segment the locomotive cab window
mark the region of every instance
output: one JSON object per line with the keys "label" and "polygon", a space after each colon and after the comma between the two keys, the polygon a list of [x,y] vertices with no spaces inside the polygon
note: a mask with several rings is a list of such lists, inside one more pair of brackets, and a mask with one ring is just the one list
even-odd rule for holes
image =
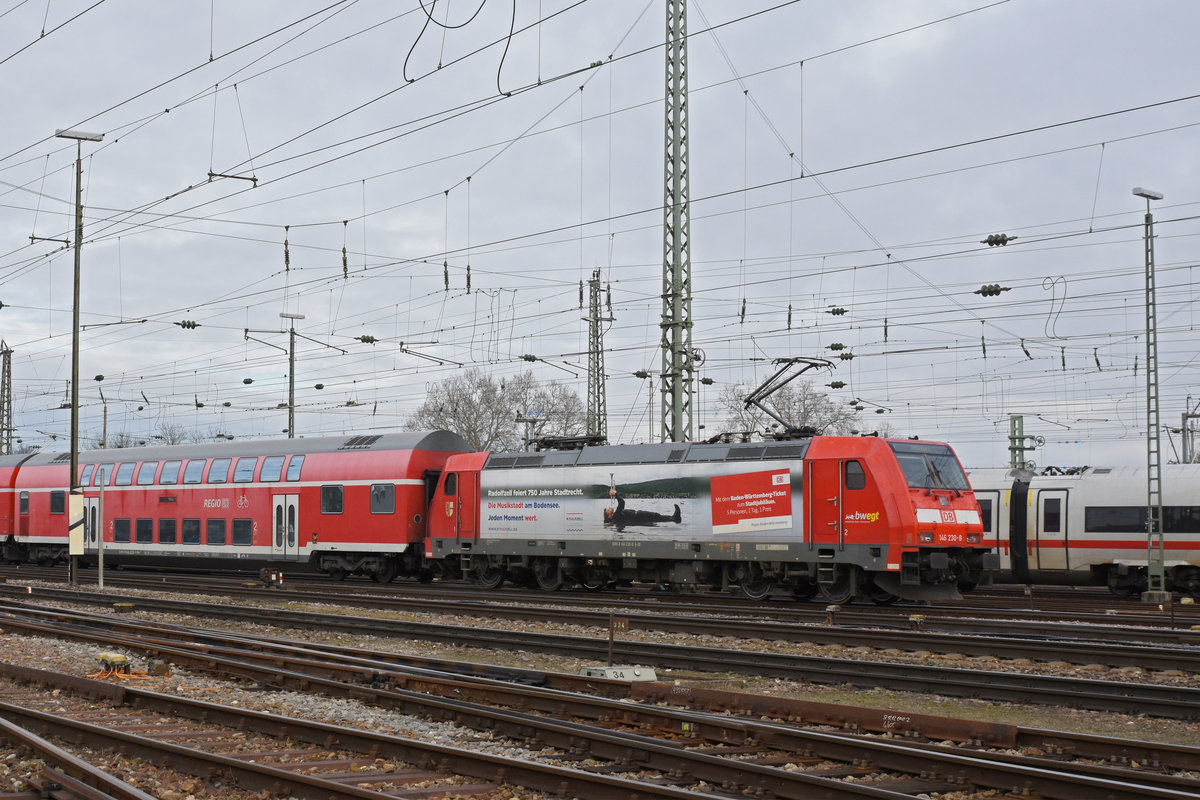
{"label": "locomotive cab window", "polygon": [[444,488],[444,492],[447,497],[452,497],[456,495],[457,473],[447,473]]}
{"label": "locomotive cab window", "polygon": [[392,484],[373,484],[370,489],[370,512],[373,514],[391,514],[395,512],[395,486]]}
{"label": "locomotive cab window", "polygon": [[50,492],[50,514],[64,514],[66,510],[66,492],[60,490]]}
{"label": "locomotive cab window", "polygon": [[206,462],[204,459],[194,459],[187,462],[184,474],[184,484],[197,484],[202,482],[204,470]]}
{"label": "locomotive cab window", "polygon": [[339,485],[334,486],[321,486],[321,512],[324,514],[339,514],[343,513],[343,487]]}
{"label": "locomotive cab window", "polygon": [[866,476],[862,464],[856,460],[846,461],[844,467],[844,488],[848,490],[861,490],[866,488]]}
{"label": "locomotive cab window", "polygon": [[127,486],[132,485],[134,472],[137,465],[136,462],[126,462],[121,464],[117,467],[114,485],[119,486]]}
{"label": "locomotive cab window", "polygon": [[225,483],[227,480],[231,459],[227,458],[214,459],[209,470],[207,482],[211,484]]}
{"label": "locomotive cab window", "polygon": [[264,458],[260,476],[260,482],[276,482],[281,479],[283,466],[285,460],[285,456],[274,456]]}
{"label": "locomotive cab window", "polygon": [[136,481],[137,485],[153,485],[156,471],[159,462],[144,462],[138,467]]}
{"label": "locomotive cab window", "polygon": [[158,483],[162,485],[172,485],[177,484],[181,465],[181,461],[166,461],[163,464]]}
{"label": "locomotive cab window", "polygon": [[257,457],[238,458],[234,471],[233,482],[249,482],[253,481],[254,474],[258,461]]}
{"label": "locomotive cab window", "polygon": [[910,489],[942,489],[962,492],[970,489],[964,471],[948,445],[909,441],[890,443]]}
{"label": "locomotive cab window", "polygon": [[296,481],[300,480],[300,476],[305,457],[302,455],[292,456],[288,466],[286,476],[286,481]]}

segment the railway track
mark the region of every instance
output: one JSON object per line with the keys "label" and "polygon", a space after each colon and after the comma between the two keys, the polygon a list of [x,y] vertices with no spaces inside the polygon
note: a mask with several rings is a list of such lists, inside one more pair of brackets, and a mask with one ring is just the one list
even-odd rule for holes
{"label": "railway track", "polygon": [[[319,629],[374,635],[389,635],[461,646],[533,651],[602,661],[611,654],[621,662],[684,670],[755,675],[810,682],[932,694],[1141,714],[1179,719],[1200,719],[1200,689],[1184,687],[964,669],[933,665],[805,656],[789,653],[657,643],[622,639],[502,630],[380,618],[286,610],[264,607],[172,600],[156,598],[144,600],[146,607],[157,611],[271,624],[308,630]],[[111,606],[112,595],[43,588],[39,597],[76,603]],[[12,586],[0,586],[0,596],[24,596]]]}
{"label": "railway track", "polygon": [[[1200,783],[1181,773],[1200,767],[1200,750],[1066,735],[941,720],[930,732],[963,740],[963,747],[904,741],[917,733],[904,726],[922,721],[893,717],[885,724],[900,740],[800,728],[792,723],[815,710],[777,700],[748,698],[724,693],[683,692],[672,686],[642,687],[641,704],[606,696],[632,690],[623,684],[556,676],[556,684],[603,689],[603,695],[536,686],[550,676],[518,670],[493,670],[490,677],[454,675],[426,668],[401,669],[390,654],[263,640],[147,623],[140,645],[132,634],[115,635],[95,616],[73,626],[96,625],[95,635],[125,647],[147,649],[188,665],[238,676],[259,686],[302,686],[305,691],[340,695],[426,717],[435,717],[554,750],[556,760],[587,764],[583,772],[610,778],[625,774],[623,789],[640,797],[676,797],[680,786],[696,797],[753,795],[762,797],[909,798],[918,793],[955,791],[963,798],[978,790],[1031,791],[1042,797],[1176,798],[1198,796]],[[147,728],[209,741],[221,735],[208,729],[214,722],[274,739],[284,737],[277,715],[256,715],[247,709],[181,700],[141,688],[115,687],[11,666],[3,671],[7,678],[100,697],[121,710],[88,712],[123,722],[121,728]],[[324,725],[311,732],[304,723],[286,720],[286,736],[299,741],[320,740],[324,751],[335,747],[409,761],[417,756],[385,749],[391,742],[366,741]],[[238,779],[253,785],[305,796],[377,796],[357,794],[308,794],[308,788],[280,782],[278,773],[258,770]],[[242,740],[236,756],[272,764],[273,755]],[[588,798],[613,796],[606,787],[581,790],[565,782],[546,789],[558,792],[583,791]],[[1050,758],[1013,754],[1021,742],[1038,741]],[[5,714],[45,726],[51,721],[10,707],[2,696]],[[396,765],[373,773],[368,766],[364,782],[395,780]],[[197,733],[192,723],[162,723],[162,715],[204,720],[206,727]],[[439,771],[461,771],[457,760],[443,756]],[[773,719],[729,716],[730,708]],[[153,747],[137,741],[126,746],[149,753]],[[154,723],[128,715],[156,714]],[[333,761],[342,765],[349,756],[340,752]],[[235,766],[217,761],[225,771]]]}

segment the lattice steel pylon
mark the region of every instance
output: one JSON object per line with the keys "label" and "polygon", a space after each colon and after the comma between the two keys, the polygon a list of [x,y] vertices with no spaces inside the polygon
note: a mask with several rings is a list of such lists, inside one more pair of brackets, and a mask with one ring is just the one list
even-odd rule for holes
{"label": "lattice steel pylon", "polygon": [[1171,595],[1166,589],[1162,497],[1161,436],[1157,352],[1156,287],[1155,283],[1153,218],[1150,209],[1150,200],[1162,199],[1162,194],[1135,187],[1134,195],[1146,198],[1147,208],[1144,220],[1144,237],[1146,317],[1147,503],[1147,587],[1142,599],[1154,603],[1169,602]]}
{"label": "lattice steel pylon", "polygon": [[12,442],[14,427],[13,422],[11,361],[12,351],[3,340],[0,340],[0,454],[8,455],[13,453]]}
{"label": "lattice steel pylon", "polygon": [[666,163],[664,213],[664,248],[663,307],[661,329],[662,368],[660,385],[661,397],[662,441],[685,441],[692,438],[692,395],[693,383],[691,297],[690,226],[687,120],[688,116],[686,0],[667,0],[666,61]]}
{"label": "lattice steel pylon", "polygon": [[584,318],[589,324],[588,399],[586,426],[588,436],[607,441],[607,422],[603,332],[602,323],[612,321],[614,317],[604,315],[602,311],[600,270],[596,269],[589,283],[589,315]]}

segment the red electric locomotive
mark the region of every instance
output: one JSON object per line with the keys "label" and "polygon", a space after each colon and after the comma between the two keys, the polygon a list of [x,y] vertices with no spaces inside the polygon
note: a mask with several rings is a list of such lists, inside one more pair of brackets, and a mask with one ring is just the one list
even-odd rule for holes
{"label": "red electric locomotive", "polygon": [[[384,583],[399,575],[430,577],[423,558],[429,492],[448,455],[469,449],[459,436],[444,432],[316,438],[85,451],[80,458],[80,482],[84,493],[86,554],[96,554],[101,526],[105,563],[257,568],[270,565],[288,568],[305,563],[329,575],[364,574]],[[70,455],[49,453],[0,458],[0,554],[7,560],[52,564],[67,559],[67,490]]]}
{"label": "red electric locomotive", "polygon": [[566,585],[600,587],[613,582],[637,581],[724,589],[735,586],[750,597],[783,594],[845,602],[862,593],[878,601],[947,599],[985,579],[996,560],[983,541],[980,512],[960,464],[948,444],[908,440],[816,436],[800,440],[750,443],[673,443],[596,447],[534,453],[472,453],[450,456],[432,501],[426,559],[432,563],[460,557],[465,570],[484,586],[498,587],[505,579],[550,590]]}

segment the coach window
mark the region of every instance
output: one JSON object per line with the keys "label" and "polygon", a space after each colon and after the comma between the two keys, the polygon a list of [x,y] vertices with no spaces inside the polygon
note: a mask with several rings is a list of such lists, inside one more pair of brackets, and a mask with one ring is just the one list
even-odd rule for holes
{"label": "coach window", "polygon": [[162,485],[172,485],[178,483],[178,479],[181,465],[181,461],[165,461],[160,473],[158,483]]}
{"label": "coach window", "polygon": [[983,527],[983,533],[988,534],[992,532],[992,498],[977,498],[980,507]]}
{"label": "coach window", "polygon": [[126,543],[130,542],[131,521],[127,518],[114,520],[114,536],[113,541],[119,543]]}
{"label": "coach window", "polygon": [[392,484],[372,484],[370,491],[370,512],[373,514],[391,514],[395,512],[395,486]]}
{"label": "coach window", "polygon": [[448,473],[444,485],[444,492],[447,497],[454,497],[456,494],[456,473]]}
{"label": "coach window", "polygon": [[66,492],[59,490],[50,492],[50,514],[64,514],[66,509]]}
{"label": "coach window", "polygon": [[154,484],[156,470],[159,462],[143,462],[138,468],[136,480],[137,485],[150,485]]}
{"label": "coach window", "polygon": [[184,484],[197,484],[202,482],[204,470],[206,462],[204,459],[194,459],[187,462],[184,474]]}
{"label": "coach window", "polygon": [[1047,498],[1044,504],[1043,527],[1043,531],[1050,533],[1054,533],[1061,532],[1061,498]]}
{"label": "coach window", "polygon": [[292,456],[287,468],[286,481],[296,481],[300,480],[301,469],[304,462],[305,456],[301,455]]}
{"label": "coach window", "polygon": [[168,519],[159,519],[159,529],[158,540],[160,544],[175,544],[177,532],[176,529],[176,520],[172,518]]}
{"label": "coach window", "polygon": [[79,483],[80,486],[87,486],[91,477],[92,472],[94,465],[90,464],[83,466]]}
{"label": "coach window", "polygon": [[252,482],[257,464],[257,457],[246,457],[237,459],[233,477],[233,482]]}
{"label": "coach window", "polygon": [[248,546],[252,544],[253,521],[249,519],[234,519],[232,523],[232,544],[236,546]]}
{"label": "coach window", "polygon": [[281,479],[283,466],[286,457],[282,456],[265,457],[260,474],[260,482],[277,482]]}
{"label": "coach window", "polygon": [[865,489],[866,485],[866,475],[860,462],[855,460],[845,462],[844,468],[844,487],[848,490],[858,490]]}
{"label": "coach window", "polygon": [[229,468],[232,460],[226,457],[221,459],[214,459],[209,470],[207,482],[211,484],[225,483],[227,481]]}
{"label": "coach window", "polygon": [[182,544],[200,544],[201,521],[198,519],[184,519],[182,522]]}
{"label": "coach window", "polygon": [[153,543],[153,520],[146,518],[138,518],[135,524],[135,541],[138,543]]}
{"label": "coach window", "polygon": [[226,544],[226,519],[210,519],[206,520],[206,536],[205,541],[207,545],[216,545],[218,546]]}
{"label": "coach window", "polygon": [[339,485],[335,486],[321,486],[321,512],[324,514],[341,514],[343,511],[343,487]]}
{"label": "coach window", "polygon": [[94,486],[106,485],[109,476],[113,475],[113,464],[109,463],[110,464],[101,464],[96,469],[94,477]]}
{"label": "coach window", "polygon": [[126,462],[120,464],[117,469],[115,478],[114,485],[119,486],[128,486],[132,484],[134,472],[136,466],[136,462]]}
{"label": "coach window", "polygon": [[29,512],[29,492],[24,491],[19,494],[19,513],[26,516]]}

